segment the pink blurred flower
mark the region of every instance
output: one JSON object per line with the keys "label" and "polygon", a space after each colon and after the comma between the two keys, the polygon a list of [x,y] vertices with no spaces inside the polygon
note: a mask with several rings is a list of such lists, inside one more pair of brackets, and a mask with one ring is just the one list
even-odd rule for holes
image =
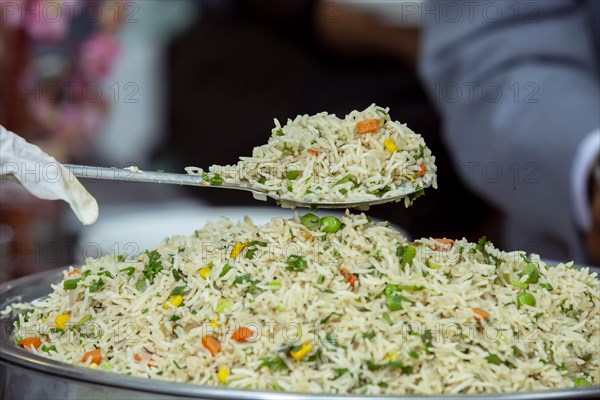
{"label": "pink blurred flower", "polygon": [[66,36],[69,28],[70,18],[69,12],[63,0],[33,0],[21,4],[22,19],[25,29],[32,39],[37,40],[51,42],[57,42],[63,40]]}
{"label": "pink blurred flower", "polygon": [[113,62],[118,55],[120,48],[118,42],[111,34],[103,33],[99,33],[94,35],[82,44],[79,62],[79,67],[84,78],[92,82],[103,79],[110,73]]}
{"label": "pink blurred flower", "polygon": [[0,8],[3,13],[3,22],[6,22],[7,26],[11,28],[15,28],[23,26],[24,21],[23,18],[23,11],[24,5],[26,0],[0,0]]}

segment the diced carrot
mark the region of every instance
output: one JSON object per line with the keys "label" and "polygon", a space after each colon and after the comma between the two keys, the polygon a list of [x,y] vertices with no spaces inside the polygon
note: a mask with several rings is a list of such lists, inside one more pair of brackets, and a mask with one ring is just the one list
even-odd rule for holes
{"label": "diced carrot", "polygon": [[91,359],[91,363],[100,364],[102,359],[102,354],[100,349],[95,349],[85,353],[82,358],[82,362],[86,363],[89,359]]}
{"label": "diced carrot", "polygon": [[355,283],[356,284],[358,279],[357,279],[355,275],[351,274],[347,277],[347,280],[350,284],[351,286],[355,287]]}
{"label": "diced carrot", "polygon": [[38,349],[42,344],[42,342],[40,338],[34,337],[28,337],[23,339],[22,339],[19,344],[22,347],[27,349],[31,349],[32,345],[35,349]]}
{"label": "diced carrot", "polygon": [[340,271],[353,288],[355,288],[358,282],[358,278],[353,274],[349,272],[346,268],[341,268]]}
{"label": "diced carrot", "polygon": [[311,154],[315,156],[317,156],[321,153],[319,151],[315,149],[310,148],[309,147],[308,152]]}
{"label": "diced carrot", "polygon": [[[448,251],[454,244],[454,240],[451,239],[441,238],[434,239],[442,245],[434,245],[434,250],[439,251],[439,250]],[[449,245],[449,247],[447,246],[445,245]]]}
{"label": "diced carrot", "polygon": [[369,120],[364,120],[357,123],[357,127],[359,135],[360,134],[364,134],[374,132],[379,128],[379,120],[375,119],[367,119]]}
{"label": "diced carrot", "polygon": [[148,361],[147,364],[148,367],[155,367],[157,366],[153,364],[153,357],[155,356],[148,353],[145,353],[145,357],[141,354],[138,353],[133,355],[134,360],[138,362],[142,362],[144,359]]}
{"label": "diced carrot", "polygon": [[238,329],[232,334],[232,339],[233,339],[238,342],[244,342],[247,338],[251,337],[254,333],[252,330],[246,327],[242,327]]}
{"label": "diced carrot", "polygon": [[485,311],[478,308],[471,308],[473,312],[479,315],[483,318],[486,319],[489,317],[489,313],[488,313]]}
{"label": "diced carrot", "polygon": [[205,348],[214,356],[215,355],[221,351],[221,342],[212,336],[208,335],[204,335],[202,338],[202,343]]}
{"label": "diced carrot", "polygon": [[427,171],[426,166],[424,163],[421,163],[420,166],[419,176],[423,176],[426,172]]}
{"label": "diced carrot", "polygon": [[79,275],[81,275],[82,274],[80,270],[76,269],[73,270],[68,273],[68,276]]}

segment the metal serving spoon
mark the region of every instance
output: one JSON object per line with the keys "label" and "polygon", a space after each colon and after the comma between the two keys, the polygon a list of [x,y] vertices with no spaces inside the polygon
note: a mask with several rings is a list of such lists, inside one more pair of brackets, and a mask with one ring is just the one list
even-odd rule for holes
{"label": "metal serving spoon", "polygon": [[397,196],[361,201],[333,202],[320,201],[312,202],[283,198],[251,186],[249,182],[231,183],[224,183],[220,185],[208,185],[201,183],[201,178],[196,175],[181,174],[145,171],[134,169],[124,169],[65,164],[64,166],[68,169],[77,177],[81,178],[136,182],[142,182],[183,185],[214,188],[241,190],[251,192],[255,198],[263,200],[267,197],[274,199],[284,207],[291,208],[301,207],[308,208],[352,208],[365,209],[369,206],[391,202],[396,202],[429,186],[416,190],[407,183],[402,184],[403,193]]}

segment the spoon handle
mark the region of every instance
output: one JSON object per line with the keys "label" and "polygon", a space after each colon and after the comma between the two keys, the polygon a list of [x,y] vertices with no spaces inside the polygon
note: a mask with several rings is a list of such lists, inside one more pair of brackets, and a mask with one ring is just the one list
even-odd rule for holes
{"label": "spoon handle", "polygon": [[224,183],[221,185],[209,185],[201,183],[201,177],[194,175],[146,171],[131,169],[127,169],[100,167],[68,164],[63,165],[72,172],[76,177],[90,179],[96,179],[120,181],[183,185],[212,188],[216,188],[240,190],[255,192],[261,194],[257,190],[237,184],[231,183]]}

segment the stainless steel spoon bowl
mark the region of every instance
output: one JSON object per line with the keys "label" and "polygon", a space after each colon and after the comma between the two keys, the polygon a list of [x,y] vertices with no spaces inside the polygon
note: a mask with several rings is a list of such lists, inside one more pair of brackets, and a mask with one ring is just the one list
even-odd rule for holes
{"label": "stainless steel spoon bowl", "polygon": [[[417,192],[410,184],[404,184],[402,194],[397,196],[383,197],[371,200],[360,201],[328,202],[323,201],[313,202],[290,199],[272,194],[258,188],[252,187],[249,182],[231,183],[224,183],[220,185],[209,185],[202,183],[200,177],[195,175],[169,173],[144,171],[133,168],[123,169],[89,166],[64,164],[75,176],[80,178],[110,180],[134,182],[143,182],[195,186],[207,188],[214,188],[240,190],[251,192],[255,198],[264,200],[268,197],[275,200],[284,207],[289,208],[301,207],[306,208],[346,208],[367,209],[372,205],[399,201]],[[426,189],[428,186],[418,190]]]}

